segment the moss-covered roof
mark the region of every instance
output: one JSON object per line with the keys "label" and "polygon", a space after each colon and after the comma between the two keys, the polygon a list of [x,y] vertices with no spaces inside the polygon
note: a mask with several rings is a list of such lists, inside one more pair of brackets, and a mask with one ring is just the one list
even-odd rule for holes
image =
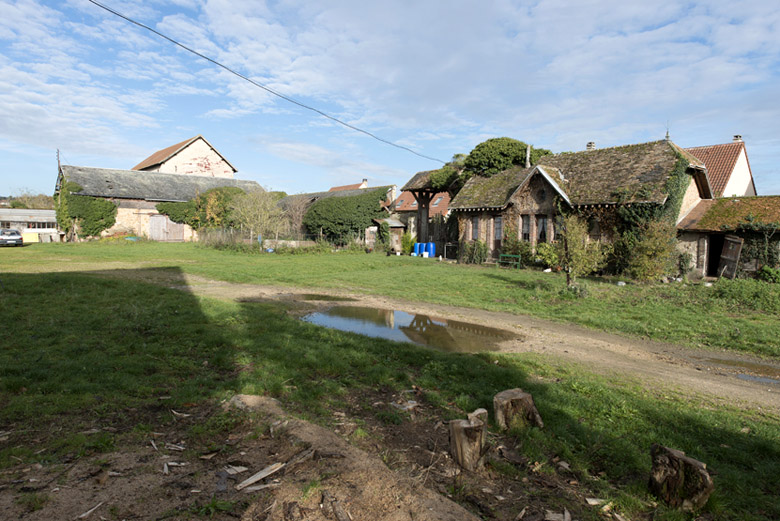
{"label": "moss-covered roof", "polygon": [[303,200],[310,204],[320,199],[336,197],[346,197],[362,195],[371,192],[382,190],[386,192],[393,188],[392,184],[386,186],[372,187],[361,189],[345,190],[329,191],[310,193],[306,193],[290,195],[279,200],[277,204],[282,208],[286,208],[298,200]]}
{"label": "moss-covered roof", "polygon": [[[640,202],[663,203],[667,196],[664,190],[665,183],[675,168],[680,157],[684,157],[692,167],[703,169],[705,165],[670,141],[663,140],[654,142],[570,153],[543,156],[538,163],[568,197],[572,205]],[[466,184],[451,204],[451,208],[503,207],[514,192],[533,170],[516,167],[488,178],[474,176]]]}
{"label": "moss-covered roof", "polygon": [[752,197],[743,197],[721,198],[714,200],[705,200],[700,202],[679,225],[681,229],[701,231],[713,231],[736,230],[740,225],[750,222],[757,224],[767,224],[780,223],[780,196],[754,196]]}
{"label": "moss-covered roof", "polygon": [[408,191],[429,189],[433,188],[431,187],[430,178],[432,173],[438,170],[430,170],[428,171],[423,171],[419,172],[412,177],[404,186],[400,191]]}

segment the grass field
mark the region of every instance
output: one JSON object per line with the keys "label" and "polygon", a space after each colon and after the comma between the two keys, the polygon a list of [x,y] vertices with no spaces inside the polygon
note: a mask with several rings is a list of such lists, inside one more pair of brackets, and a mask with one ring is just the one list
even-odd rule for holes
{"label": "grass field", "polygon": [[[421,387],[428,402],[441,406],[445,419],[479,407],[490,408],[494,393],[517,386],[532,392],[546,424],[544,431],[532,430],[517,434],[524,454],[534,462],[557,456],[568,460],[590,492],[614,500],[624,513],[640,516],[654,510],[654,520],[690,519],[662,507],[652,508],[646,489],[651,442],[682,449],[715,470],[716,491],[705,510],[712,520],[767,520],[780,518],[780,418],[758,410],[737,410],[662,390],[649,390],[635,382],[600,378],[573,366],[557,364],[537,355],[458,355],[325,329],[290,318],[282,306],[215,300],[143,283],[146,268],[167,267],[174,277],[187,273],[236,282],[339,288],[417,300],[531,314],[657,338],[697,345],[724,346],[724,340],[709,330],[728,317],[742,333],[721,329],[738,349],[778,356],[776,292],[733,283],[709,288],[684,286],[638,287],[591,282],[587,299],[561,297],[562,279],[556,275],[448,265],[418,259],[342,254],[316,256],[251,256],[211,251],[185,244],[109,244],[47,245],[0,251],[0,317],[14,328],[0,343],[0,431],[12,431],[10,442],[0,445],[0,468],[20,461],[55,464],[67,456],[110,451],[128,434],[151,427],[142,418],[158,408],[163,395],[171,408],[218,400],[240,392],[273,395],[304,417],[322,419],[348,395],[372,389]],[[83,434],[97,421],[118,425],[120,433]],[[100,268],[128,276],[105,278],[91,276],[88,271]],[[697,318],[692,325],[672,326],[688,316]],[[55,435],[52,425],[64,428]]]}

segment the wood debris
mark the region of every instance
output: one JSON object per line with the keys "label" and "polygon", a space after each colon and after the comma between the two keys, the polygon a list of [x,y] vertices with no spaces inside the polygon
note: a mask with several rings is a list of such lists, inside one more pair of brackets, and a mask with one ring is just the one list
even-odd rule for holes
{"label": "wood debris", "polygon": [[159,450],[154,440],[150,440],[150,442],[155,451],[159,452]]}
{"label": "wood debris", "polygon": [[254,492],[259,491],[264,489],[268,489],[275,488],[280,486],[280,483],[271,483],[267,484],[257,485],[246,487],[243,492]]}
{"label": "wood debris", "polygon": [[217,452],[211,452],[213,453],[205,454],[200,456],[199,459],[205,460],[209,460],[216,456],[219,453]]}
{"label": "wood debris", "polygon": [[524,507],[518,514],[515,518],[514,521],[521,521],[524,517],[526,513],[527,509],[527,507]]}
{"label": "wood debris", "polygon": [[191,416],[191,414],[184,413],[178,412],[172,409],[171,408],[171,413],[176,417],[182,418],[186,418]]}
{"label": "wood debris", "polygon": [[284,468],[287,464],[279,462],[271,465],[258,472],[237,485],[235,487],[236,490],[241,490],[279,471]]}
{"label": "wood debris", "polygon": [[242,473],[248,471],[248,467],[238,466],[234,466],[230,465],[223,468],[230,475],[234,475]]}
{"label": "wood debris", "polygon": [[165,444],[165,448],[169,450],[179,451],[183,451],[186,450],[184,446],[166,442]]}
{"label": "wood debris", "polygon": [[163,470],[163,474],[165,475],[169,475],[169,468],[168,463],[164,463]]}
{"label": "wood debris", "polygon": [[83,519],[87,518],[87,517],[101,506],[105,503],[104,502],[100,502],[94,507],[78,516],[77,519]]}
{"label": "wood debris", "polygon": [[322,490],[322,502],[321,507],[326,506],[334,515],[338,521],[351,521],[351,517],[345,512],[339,501],[326,490]]}

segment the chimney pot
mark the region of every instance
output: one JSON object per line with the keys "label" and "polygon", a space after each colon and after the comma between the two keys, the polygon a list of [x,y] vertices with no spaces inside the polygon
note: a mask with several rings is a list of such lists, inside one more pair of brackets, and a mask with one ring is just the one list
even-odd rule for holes
{"label": "chimney pot", "polygon": [[596,145],[595,142],[591,141],[586,144],[586,150],[591,151],[589,150],[594,150],[596,149]]}
{"label": "chimney pot", "polygon": [[736,142],[743,142],[742,135],[734,135],[733,137],[733,141]]}

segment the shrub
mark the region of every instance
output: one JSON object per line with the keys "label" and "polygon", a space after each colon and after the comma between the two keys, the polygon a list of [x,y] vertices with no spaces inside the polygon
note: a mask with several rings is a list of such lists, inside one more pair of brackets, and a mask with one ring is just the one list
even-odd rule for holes
{"label": "shrub", "polygon": [[409,255],[413,252],[415,242],[413,237],[409,232],[405,232],[402,237],[401,243],[402,255]]}
{"label": "shrub", "polygon": [[675,263],[676,239],[675,227],[672,223],[664,220],[646,222],[641,227],[641,232],[629,254],[627,270],[630,276],[639,281],[646,282],[660,279],[673,271]]}
{"label": "shrub", "polygon": [[516,231],[512,230],[506,233],[502,242],[501,251],[502,254],[519,255],[521,266],[525,266],[533,254],[531,244],[525,241],[520,241]]}
{"label": "shrub", "polygon": [[75,232],[88,236],[96,236],[116,223],[117,206],[109,200],[88,196],[76,195],[72,192],[82,191],[82,187],[73,182],[65,182],[61,188],[56,207],[56,219],[61,229],[68,233]]}
{"label": "shrub", "polygon": [[756,274],[757,279],[765,282],[776,283],[780,283],[780,268],[773,268],[767,265],[765,265],[760,268]]}
{"label": "shrub", "polygon": [[462,243],[459,249],[461,253],[460,262],[468,264],[482,264],[487,260],[488,252],[487,244],[482,241],[478,240],[476,241]]}
{"label": "shrub", "polygon": [[555,245],[548,243],[537,243],[536,257],[543,265],[549,268],[555,268],[559,267],[559,257]]}
{"label": "shrub", "polygon": [[681,252],[678,257],[678,261],[677,264],[680,277],[686,277],[692,268],[692,263],[693,257],[691,253],[687,252]]}

